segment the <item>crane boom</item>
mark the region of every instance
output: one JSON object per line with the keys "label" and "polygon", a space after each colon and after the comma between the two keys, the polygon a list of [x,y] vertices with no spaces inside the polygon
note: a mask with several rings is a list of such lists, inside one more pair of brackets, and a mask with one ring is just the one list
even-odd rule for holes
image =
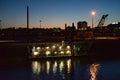
{"label": "crane boom", "polygon": [[107,19],[108,14],[104,15],[102,15],[102,17],[97,27],[102,27],[104,24],[106,17]]}

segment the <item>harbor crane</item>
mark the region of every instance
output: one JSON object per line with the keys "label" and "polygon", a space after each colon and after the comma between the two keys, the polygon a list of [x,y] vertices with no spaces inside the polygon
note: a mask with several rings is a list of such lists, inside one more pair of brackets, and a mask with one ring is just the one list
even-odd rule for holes
{"label": "harbor crane", "polygon": [[97,27],[102,27],[104,24],[106,17],[107,19],[108,14],[104,15],[102,15],[102,18],[101,18],[99,23]]}

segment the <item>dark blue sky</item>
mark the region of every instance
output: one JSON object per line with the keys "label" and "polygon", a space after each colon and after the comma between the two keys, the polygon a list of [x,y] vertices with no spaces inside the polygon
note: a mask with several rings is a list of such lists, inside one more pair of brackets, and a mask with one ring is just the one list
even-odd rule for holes
{"label": "dark blue sky", "polygon": [[[98,20],[100,20],[101,16],[104,14],[109,14],[109,15],[105,23],[106,25],[113,22],[120,22],[120,5],[120,0],[29,0],[30,14],[30,26],[31,28],[36,27],[40,27],[40,23],[39,20],[42,20],[42,27],[46,28],[55,27],[59,27],[64,28],[64,24],[66,23],[69,25],[71,25],[73,21],[75,24],[79,21],[87,21],[89,26],[91,26],[91,17],[90,13],[92,10],[96,11],[96,14],[94,20],[94,24],[96,25],[98,24]],[[0,0],[0,20],[2,20],[2,26],[3,28],[10,27],[17,27],[15,28],[22,27],[26,27],[26,12],[27,0]]]}

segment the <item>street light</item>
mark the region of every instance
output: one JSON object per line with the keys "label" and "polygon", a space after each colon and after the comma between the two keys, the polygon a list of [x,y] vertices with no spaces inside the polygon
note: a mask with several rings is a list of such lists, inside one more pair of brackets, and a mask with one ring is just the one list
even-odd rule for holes
{"label": "street light", "polygon": [[94,17],[96,13],[97,12],[93,11],[91,12],[92,18],[92,30],[94,26]]}

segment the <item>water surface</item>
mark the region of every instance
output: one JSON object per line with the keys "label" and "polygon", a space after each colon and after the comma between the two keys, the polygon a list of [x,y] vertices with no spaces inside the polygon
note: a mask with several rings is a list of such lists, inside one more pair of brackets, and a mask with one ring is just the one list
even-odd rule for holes
{"label": "water surface", "polygon": [[58,59],[56,60],[46,60],[32,61],[24,62],[19,64],[11,65],[10,64],[5,66],[0,67],[0,80],[120,80],[120,60],[103,61],[95,62],[90,62],[86,60],[74,59]]}

